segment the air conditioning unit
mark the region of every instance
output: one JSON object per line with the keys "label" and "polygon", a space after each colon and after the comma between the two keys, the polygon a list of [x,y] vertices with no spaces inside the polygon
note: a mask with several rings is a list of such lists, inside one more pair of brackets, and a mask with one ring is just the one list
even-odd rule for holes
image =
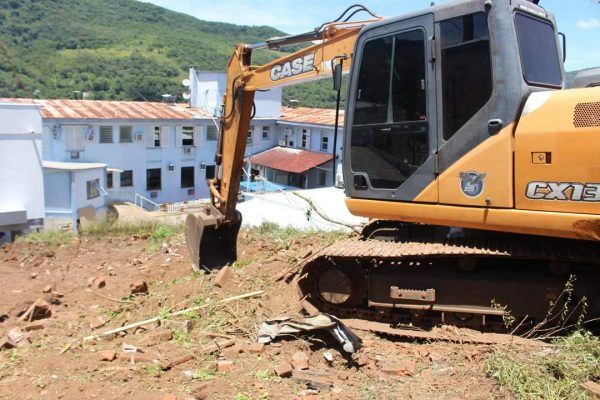
{"label": "air conditioning unit", "polygon": [[187,190],[187,194],[190,196],[196,195],[195,194],[195,189],[193,188],[191,188]]}
{"label": "air conditioning unit", "polygon": [[151,192],[150,193],[150,198],[153,199],[158,197],[158,193],[157,191],[153,191]]}
{"label": "air conditioning unit", "polygon": [[193,150],[193,148],[191,147],[184,147],[183,152],[187,155],[192,154]]}
{"label": "air conditioning unit", "polygon": [[286,147],[286,141],[284,140],[279,140],[278,143],[278,145],[282,147]]}
{"label": "air conditioning unit", "polygon": [[143,134],[138,133],[137,135],[136,133],[134,137],[135,141],[139,142],[143,140]]}
{"label": "air conditioning unit", "polygon": [[80,152],[78,151],[71,151],[70,154],[70,158],[73,159],[79,159],[80,157]]}

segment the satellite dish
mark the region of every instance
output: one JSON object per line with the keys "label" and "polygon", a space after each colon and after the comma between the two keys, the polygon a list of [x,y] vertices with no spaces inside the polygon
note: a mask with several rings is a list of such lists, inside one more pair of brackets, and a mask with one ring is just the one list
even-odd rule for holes
{"label": "satellite dish", "polygon": [[189,87],[191,83],[189,79],[183,79],[182,81],[182,85],[185,87]]}
{"label": "satellite dish", "polygon": [[184,92],[182,95],[185,100],[189,100],[191,96],[190,95],[189,93]]}

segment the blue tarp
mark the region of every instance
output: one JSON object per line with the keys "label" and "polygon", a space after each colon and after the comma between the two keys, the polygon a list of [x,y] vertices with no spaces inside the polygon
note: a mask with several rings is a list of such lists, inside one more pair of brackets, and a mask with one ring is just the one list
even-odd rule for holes
{"label": "blue tarp", "polygon": [[242,181],[240,184],[240,190],[244,191],[257,192],[271,192],[290,189],[291,187],[283,185],[276,184],[261,180],[248,183],[247,181]]}

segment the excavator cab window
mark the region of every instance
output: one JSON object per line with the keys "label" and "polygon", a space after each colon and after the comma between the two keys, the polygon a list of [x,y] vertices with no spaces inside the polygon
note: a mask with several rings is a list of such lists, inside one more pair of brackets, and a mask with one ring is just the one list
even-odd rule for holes
{"label": "excavator cab window", "polygon": [[515,13],[515,23],[524,77],[528,84],[536,86],[562,87],[562,75],[560,61],[554,28],[552,24],[548,21],[533,17],[520,12]]}
{"label": "excavator cab window", "polygon": [[421,166],[429,156],[429,143],[426,100],[426,63],[425,50],[426,36],[423,29],[419,28],[373,39],[364,44],[357,85],[352,133],[352,170],[366,173],[373,188],[396,189]]}
{"label": "excavator cab window", "polygon": [[442,57],[441,63],[442,71],[443,110],[444,122],[443,139],[448,140],[474,115],[484,106],[491,96],[493,88],[489,33],[487,19],[484,12],[461,16],[440,22]]}

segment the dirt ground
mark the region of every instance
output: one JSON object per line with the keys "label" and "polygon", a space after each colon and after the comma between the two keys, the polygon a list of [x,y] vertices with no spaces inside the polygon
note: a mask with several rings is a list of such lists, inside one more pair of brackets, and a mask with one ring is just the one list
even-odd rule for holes
{"label": "dirt ground", "polygon": [[[0,252],[0,334],[3,338],[16,326],[23,335],[14,348],[0,349],[0,399],[236,399],[475,399],[512,398],[510,393],[484,374],[484,362],[492,350],[491,346],[442,342],[422,342],[381,337],[359,331],[364,346],[353,359],[345,355],[339,345],[325,332],[277,341],[262,348],[255,345],[258,326],[266,319],[284,314],[297,315],[300,309],[294,285],[275,280],[282,270],[296,263],[311,248],[314,252],[332,238],[322,234],[298,238],[282,244],[263,237],[253,230],[240,234],[239,261],[232,267],[234,277],[220,288],[213,285],[217,272],[192,274],[182,235],[173,236],[162,247],[150,248],[147,238],[135,236],[100,239],[77,239],[53,249],[44,244],[18,243],[5,246]],[[156,322],[102,339],[83,341],[83,337],[156,316],[163,316],[160,328]],[[50,307],[51,317],[19,322],[19,315],[38,299]],[[302,357],[301,351],[308,359],[308,369],[291,377],[280,377],[274,370]],[[264,296],[224,304],[218,303],[222,298],[264,289]],[[148,294],[131,295],[130,283],[147,282]],[[176,317],[166,318],[167,313],[199,305],[201,310]],[[168,363],[187,355],[195,357],[165,371]],[[134,356],[124,352],[124,346],[139,348]],[[221,350],[210,353],[208,348],[216,342],[221,344]],[[327,350],[334,356],[332,362],[325,359]],[[113,361],[101,361],[102,356],[109,358],[118,357]]]}

